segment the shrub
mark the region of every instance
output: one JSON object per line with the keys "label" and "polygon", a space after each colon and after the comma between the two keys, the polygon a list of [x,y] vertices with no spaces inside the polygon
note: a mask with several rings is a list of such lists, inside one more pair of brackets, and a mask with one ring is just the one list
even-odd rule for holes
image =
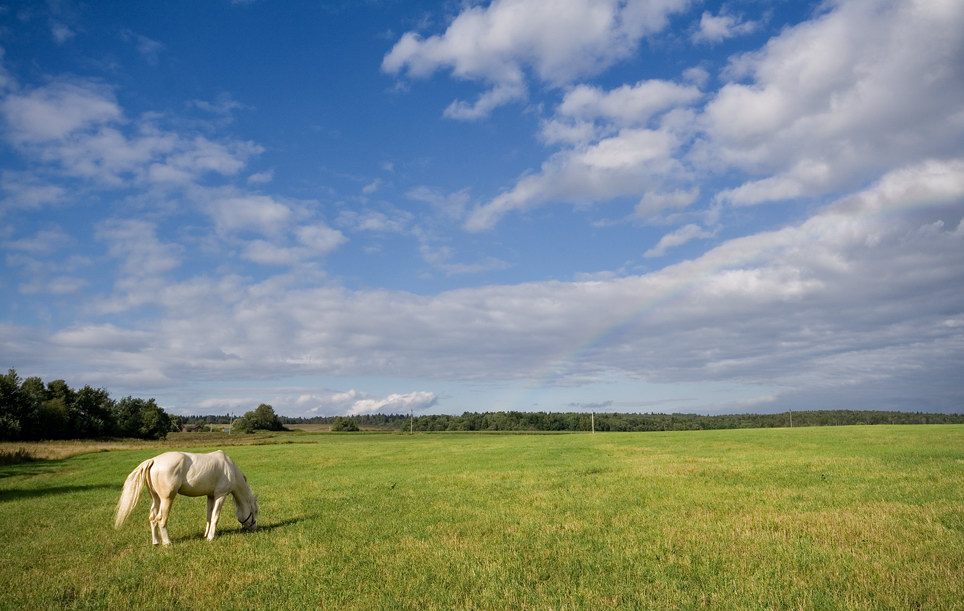
{"label": "shrub", "polygon": [[254,428],[251,422],[246,417],[241,417],[233,420],[231,424],[231,433],[238,433],[249,434],[254,432]]}
{"label": "shrub", "polygon": [[356,432],[360,430],[356,422],[350,418],[344,417],[336,417],[331,429],[332,432]]}

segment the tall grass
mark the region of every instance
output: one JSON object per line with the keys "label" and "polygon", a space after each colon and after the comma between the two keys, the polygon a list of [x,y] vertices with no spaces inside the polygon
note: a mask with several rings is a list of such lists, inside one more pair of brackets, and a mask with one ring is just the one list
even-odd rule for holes
{"label": "tall grass", "polygon": [[421,609],[788,608],[961,609],[964,589],[964,425],[675,432],[671,433],[539,435],[289,435],[278,438],[302,443],[228,448],[260,498],[260,532],[243,534],[227,506],[215,542],[203,542],[204,500],[181,497],[175,502],[168,527],[174,543],[169,549],[151,548],[144,502],[121,532],[111,529],[111,514],[126,473],[156,449],[127,450],[0,467],[0,608],[64,607]]}

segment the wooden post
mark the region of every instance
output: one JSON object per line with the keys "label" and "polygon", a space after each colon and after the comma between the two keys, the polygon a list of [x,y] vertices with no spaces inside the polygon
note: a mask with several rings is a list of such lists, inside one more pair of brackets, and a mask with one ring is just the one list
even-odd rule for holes
{"label": "wooden post", "polygon": [[591,432],[594,433],[594,412],[592,412],[591,415]]}
{"label": "wooden post", "polygon": [[788,409],[789,413],[789,425],[791,429],[793,425],[792,422],[792,409]]}

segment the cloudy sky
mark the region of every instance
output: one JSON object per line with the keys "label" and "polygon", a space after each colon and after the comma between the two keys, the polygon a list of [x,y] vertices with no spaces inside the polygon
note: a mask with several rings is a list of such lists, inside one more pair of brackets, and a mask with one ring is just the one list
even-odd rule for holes
{"label": "cloudy sky", "polygon": [[958,0],[725,1],[671,0],[409,0],[98,2],[54,0],[0,3],[0,367],[26,375],[104,387],[114,396],[154,397],[172,413],[241,413],[267,401],[284,415],[481,411],[766,412],[807,409],[893,409],[960,412],[964,404],[964,4]]}

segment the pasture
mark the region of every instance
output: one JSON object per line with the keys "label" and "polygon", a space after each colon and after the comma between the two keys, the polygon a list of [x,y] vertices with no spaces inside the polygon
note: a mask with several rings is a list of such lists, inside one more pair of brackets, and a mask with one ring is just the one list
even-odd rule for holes
{"label": "pasture", "polygon": [[552,435],[283,433],[254,445],[225,447],[260,497],[259,532],[242,534],[229,497],[214,542],[203,541],[205,500],[177,497],[168,526],[173,546],[151,548],[146,492],[123,530],[112,529],[114,509],[125,477],[142,460],[173,447],[170,442],[0,467],[0,608],[463,609],[655,609],[678,608],[749,609],[962,609],[964,602],[964,425],[937,425]]}

